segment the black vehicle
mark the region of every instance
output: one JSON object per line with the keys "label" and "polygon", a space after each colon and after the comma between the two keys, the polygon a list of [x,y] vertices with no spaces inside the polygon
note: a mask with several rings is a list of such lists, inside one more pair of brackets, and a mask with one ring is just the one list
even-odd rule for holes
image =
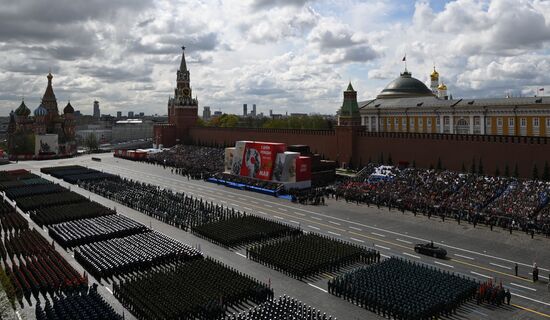
{"label": "black vehicle", "polygon": [[416,244],[414,250],[418,253],[431,256],[442,259],[446,257],[447,253],[448,252],[444,249],[439,247],[434,246],[433,242],[425,244]]}

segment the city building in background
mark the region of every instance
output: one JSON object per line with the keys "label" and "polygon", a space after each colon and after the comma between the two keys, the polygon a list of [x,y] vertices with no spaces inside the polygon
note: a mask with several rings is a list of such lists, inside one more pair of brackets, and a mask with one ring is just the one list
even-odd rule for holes
{"label": "city building in background", "polygon": [[127,116],[129,118],[134,118],[134,112],[132,111],[128,111]]}
{"label": "city building in background", "polygon": [[101,116],[100,108],[99,103],[98,101],[94,101],[93,104],[93,116],[95,119],[99,119]]}
{"label": "city building in background", "polygon": [[76,154],[75,127],[74,109],[69,101],[63,110],[63,114],[59,114],[57,100],[53,90],[52,83],[53,76],[50,72],[47,76],[48,84],[40,104],[32,113],[23,100],[18,108],[10,113],[10,118],[8,126],[8,151],[11,159],[44,159],[69,156]]}
{"label": "city building in background", "polygon": [[253,117],[257,115],[257,113],[256,104],[253,104],[252,113],[251,111],[251,116],[253,116]]}
{"label": "city building in background", "polygon": [[516,97],[494,98],[453,98],[448,95],[448,89],[445,84],[439,82],[439,73],[435,69],[430,76],[430,89],[421,81],[413,77],[411,73],[405,70],[400,76],[389,84],[376,98],[359,103],[359,108],[361,125],[369,132],[440,133],[445,134],[481,135],[550,137],[550,97]]}
{"label": "city building in background", "polygon": [[243,116],[246,116],[244,117],[248,116],[247,105],[248,104],[243,104]]}
{"label": "city building in background", "polygon": [[117,111],[117,119],[123,118],[122,117],[122,112],[121,111]]}
{"label": "city building in background", "polygon": [[204,121],[206,121],[210,120],[211,116],[211,110],[209,106],[205,106],[203,109],[203,117],[202,117]]}

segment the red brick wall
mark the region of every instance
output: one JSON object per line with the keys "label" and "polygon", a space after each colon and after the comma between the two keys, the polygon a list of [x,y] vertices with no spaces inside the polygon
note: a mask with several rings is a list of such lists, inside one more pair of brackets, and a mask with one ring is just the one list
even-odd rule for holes
{"label": "red brick wall", "polygon": [[261,129],[192,127],[189,131],[189,137],[193,143],[210,144],[233,146],[235,141],[244,140],[280,142],[288,144],[305,144],[310,146],[312,152],[321,154],[329,159],[348,163],[351,157],[353,165],[366,164],[369,158],[374,161],[378,160],[382,152],[386,161],[390,154],[395,165],[400,161],[416,162],[417,167],[436,166],[439,157],[446,169],[460,170],[463,163],[468,170],[474,157],[477,168],[480,156],[486,173],[493,174],[497,166],[502,174],[507,163],[512,175],[516,162],[522,176],[531,178],[533,166],[536,163],[541,175],[545,161],[550,161],[550,139],[545,138],[512,137],[492,136],[435,134],[393,133],[372,133],[362,132],[356,128],[346,127],[338,127],[334,130]]}
{"label": "red brick wall", "polygon": [[309,145],[312,152],[327,156],[334,157],[337,153],[336,135],[334,130],[306,130],[284,129],[258,129],[234,128],[192,127],[189,132],[191,139],[193,143],[205,143],[210,144],[214,143],[221,146],[234,146],[235,142],[240,140],[259,141],[287,143],[287,145],[296,144],[304,144]]}
{"label": "red brick wall", "polygon": [[176,128],[174,125],[164,124],[157,124],[159,125],[154,125],[153,130],[153,140],[156,145],[160,144],[164,147],[170,147],[176,144]]}
{"label": "red brick wall", "polygon": [[543,170],[545,161],[550,161],[550,138],[514,137],[469,135],[431,134],[383,133],[370,133],[362,132],[356,138],[356,161],[368,162],[369,157],[373,160],[378,160],[382,152],[386,160],[390,154],[395,165],[400,161],[416,162],[417,167],[436,166],[439,157],[444,167],[453,170],[460,170],[463,163],[468,171],[474,158],[477,169],[481,157],[485,173],[493,174],[498,166],[502,175],[507,163],[511,174],[514,172],[514,168],[517,162],[520,175],[524,177],[531,177],[534,164],[538,167],[540,177]]}

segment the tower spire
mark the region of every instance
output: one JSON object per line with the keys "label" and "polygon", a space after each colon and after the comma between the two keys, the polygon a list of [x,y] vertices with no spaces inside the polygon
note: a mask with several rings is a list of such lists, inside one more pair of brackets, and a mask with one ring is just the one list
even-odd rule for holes
{"label": "tower spire", "polygon": [[184,72],[187,71],[186,61],[185,56],[185,51],[186,47],[184,46],[182,46],[182,57],[180,67],[180,72]]}

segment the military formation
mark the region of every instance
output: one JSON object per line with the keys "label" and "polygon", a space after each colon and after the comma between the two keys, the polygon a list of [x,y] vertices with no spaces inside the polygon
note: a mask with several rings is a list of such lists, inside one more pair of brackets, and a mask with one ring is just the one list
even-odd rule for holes
{"label": "military formation", "polygon": [[323,272],[335,272],[339,271],[341,267],[351,265],[355,263],[372,263],[379,259],[379,252],[336,239],[330,238],[319,234],[309,233],[271,241],[271,242],[254,245],[246,249],[247,257],[254,261],[264,264],[274,269],[296,278],[301,279]]}
{"label": "military formation", "polygon": [[49,226],[48,230],[49,236],[64,248],[79,246],[90,243],[129,236],[135,234],[146,232],[148,228],[142,224],[135,221],[125,216],[113,214],[89,219],[83,219],[66,222]]}
{"label": "military formation", "polygon": [[328,284],[328,292],[385,317],[402,320],[418,320],[438,318],[456,313],[457,308],[473,298],[479,285],[476,281],[428,266],[398,258],[391,257],[380,263],[360,268],[330,280]]}
{"label": "military formation", "polygon": [[117,275],[148,270],[156,266],[166,264],[189,261],[202,258],[202,255],[195,249],[155,231],[147,232],[130,236],[92,243],[80,246],[76,248],[74,254],[75,258],[81,265],[98,279],[105,279]]}
{"label": "military formation", "polygon": [[287,296],[283,296],[276,299],[271,300],[238,314],[233,314],[227,317],[223,320],[290,320],[338,320],[324,313],[293,298]]}
{"label": "military formation", "polygon": [[267,285],[209,258],[205,258],[184,264],[164,266],[158,271],[130,276],[113,285],[113,293],[118,300],[139,319],[219,319],[223,317],[229,307],[233,307],[250,302],[256,304],[261,303],[273,298],[273,291]]}
{"label": "military formation", "polygon": [[101,297],[97,291],[97,284],[94,284],[91,288],[87,288],[79,292],[65,294],[52,298],[52,302],[46,298],[44,305],[39,301],[35,311],[36,320],[54,320],[75,319],[98,320],[121,320],[125,318],[120,315]]}
{"label": "military formation", "polygon": [[210,241],[221,246],[228,247],[237,247],[264,240],[301,234],[301,230],[296,226],[291,226],[278,221],[273,221],[265,218],[244,214],[241,216],[231,218],[217,222],[210,223],[194,227],[191,229],[193,233]]}
{"label": "military formation", "polygon": [[174,192],[170,190],[162,189],[156,186],[123,178],[117,177],[115,179],[90,181],[80,182],[79,186],[88,190],[146,214],[156,219],[187,231],[190,227],[200,225],[211,222],[219,221],[230,217],[240,215],[235,210],[219,205],[189,196],[184,193]]}

